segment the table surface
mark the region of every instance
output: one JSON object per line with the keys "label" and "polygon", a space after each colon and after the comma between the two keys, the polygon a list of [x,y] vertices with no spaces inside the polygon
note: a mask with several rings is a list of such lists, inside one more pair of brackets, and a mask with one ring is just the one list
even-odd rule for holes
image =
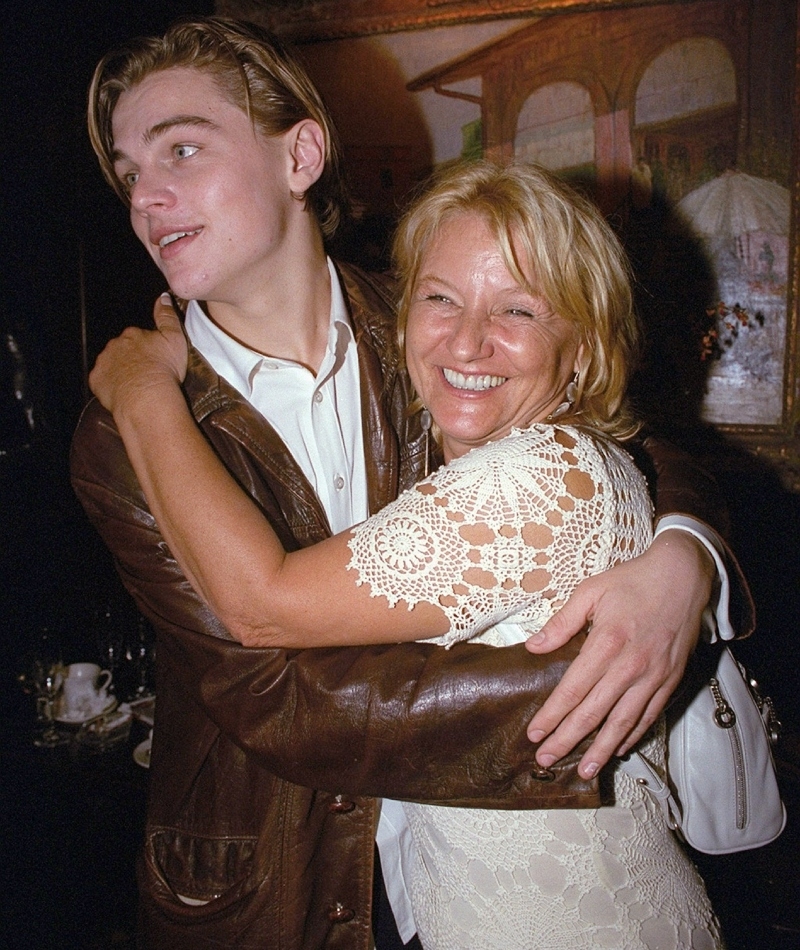
{"label": "table surface", "polygon": [[14,899],[2,901],[0,947],[10,950],[66,950],[96,950],[113,946],[119,950],[133,946],[137,900],[134,864],[143,835],[149,771],[134,763],[133,749],[148,736],[149,726],[134,719],[126,741],[99,752],[75,742],[76,727],[68,727],[72,742],[52,748],[38,748],[33,741],[37,731],[32,697],[10,688],[5,693],[0,724],[0,829],[3,855],[1,877],[4,893]]}

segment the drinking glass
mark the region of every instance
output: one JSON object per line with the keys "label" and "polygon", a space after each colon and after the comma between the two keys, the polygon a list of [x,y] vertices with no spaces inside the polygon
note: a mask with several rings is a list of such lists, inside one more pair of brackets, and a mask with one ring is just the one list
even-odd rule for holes
{"label": "drinking glass", "polygon": [[137,699],[152,693],[151,678],[153,655],[153,633],[145,618],[140,616],[137,621],[136,630],[134,641],[128,650],[135,669],[135,687],[133,697]]}
{"label": "drinking glass", "polygon": [[57,729],[55,723],[57,698],[62,685],[64,672],[59,638],[50,627],[42,627],[36,635],[31,650],[33,658],[30,668],[30,676],[36,699],[37,720],[45,725],[42,731],[34,740],[35,744],[42,747],[52,747],[69,741],[69,738]]}
{"label": "drinking glass", "polygon": [[110,605],[105,604],[95,612],[94,621],[95,636],[99,662],[102,668],[110,670],[114,679],[124,657],[124,630],[119,618],[115,616]]}

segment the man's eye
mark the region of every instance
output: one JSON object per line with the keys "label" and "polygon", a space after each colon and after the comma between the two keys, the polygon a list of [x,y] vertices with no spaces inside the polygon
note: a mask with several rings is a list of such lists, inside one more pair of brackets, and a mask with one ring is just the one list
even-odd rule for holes
{"label": "man's eye", "polygon": [[190,157],[198,151],[198,147],[193,145],[179,145],[174,147],[174,154],[179,160]]}
{"label": "man's eye", "polygon": [[442,294],[433,293],[425,295],[424,300],[441,303],[449,303],[451,299]]}

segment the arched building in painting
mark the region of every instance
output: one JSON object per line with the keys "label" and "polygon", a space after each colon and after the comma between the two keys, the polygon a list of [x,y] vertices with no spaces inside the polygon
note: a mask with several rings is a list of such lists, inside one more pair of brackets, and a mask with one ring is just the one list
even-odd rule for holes
{"label": "arched building in painting", "polygon": [[[765,94],[772,50],[762,37],[749,0],[705,0],[694,2],[605,9],[540,18],[414,78],[406,88],[458,97],[471,82],[470,101],[479,104],[483,154],[493,158],[534,160],[587,187],[620,227],[638,271],[639,308],[647,326],[650,356],[642,376],[648,388],[639,395],[648,408],[674,419],[699,417],[717,423],[773,424],[781,420],[786,334],[788,210],[765,242],[762,226],[726,237],[705,234],[676,213],[683,198],[712,182],[727,182],[733,172],[782,190],[788,196],[788,165],[782,164],[788,139],[772,92]],[[769,264],[769,284],[737,265],[735,282],[731,261],[740,262],[755,249]],[[719,188],[735,206],[742,192]]]}
{"label": "arched building in painting", "polygon": [[632,182],[639,200],[651,188],[662,188],[673,201],[736,163],[741,136],[746,133],[746,62],[749,47],[748,20],[743,4],[721,0],[714,2],[616,9],[543,18],[412,80],[410,91],[432,88],[446,95],[459,95],[450,87],[479,76],[482,87],[480,99],[484,154],[489,156],[535,160],[569,176],[593,182],[600,205],[611,211],[628,193]]}

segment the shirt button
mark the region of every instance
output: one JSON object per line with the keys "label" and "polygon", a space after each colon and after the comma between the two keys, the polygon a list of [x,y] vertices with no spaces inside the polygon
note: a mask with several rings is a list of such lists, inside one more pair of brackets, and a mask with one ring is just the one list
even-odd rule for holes
{"label": "shirt button", "polygon": [[334,480],[334,485],[337,491],[341,491],[344,488],[345,482],[344,478],[340,475],[337,475]]}
{"label": "shirt button", "polygon": [[320,404],[323,400],[323,394],[321,391],[317,391],[314,395],[313,399],[316,404]]}

